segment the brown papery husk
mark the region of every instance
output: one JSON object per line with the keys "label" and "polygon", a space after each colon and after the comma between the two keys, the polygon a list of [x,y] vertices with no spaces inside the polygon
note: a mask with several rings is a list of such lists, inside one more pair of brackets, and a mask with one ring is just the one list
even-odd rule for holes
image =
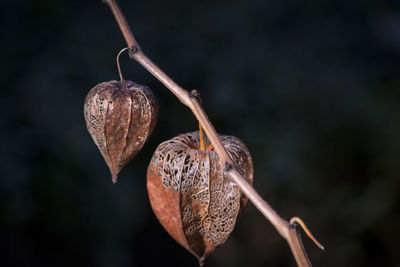
{"label": "brown papery husk", "polygon": [[[206,257],[227,240],[234,227],[239,212],[245,206],[247,199],[240,191],[238,187],[225,173],[219,157],[213,150],[212,146],[208,145],[206,150],[200,150],[198,131],[193,133],[182,134],[160,144],[153,156],[148,168],[147,177],[147,185],[150,202],[153,210],[159,221],[170,235],[184,247],[198,258],[201,265]],[[241,173],[251,185],[253,180],[253,165],[251,156],[246,146],[237,137],[220,135],[220,139]]]}
{"label": "brown papery husk", "polygon": [[125,87],[120,81],[110,81],[98,84],[92,88],[86,97],[84,105],[84,114],[87,128],[95,143],[99,149],[107,164],[112,175],[112,179],[114,183],[117,181],[117,175],[124,166],[135,157],[148,139],[155,126],[158,112],[158,102],[149,88],[131,81],[126,81]]}

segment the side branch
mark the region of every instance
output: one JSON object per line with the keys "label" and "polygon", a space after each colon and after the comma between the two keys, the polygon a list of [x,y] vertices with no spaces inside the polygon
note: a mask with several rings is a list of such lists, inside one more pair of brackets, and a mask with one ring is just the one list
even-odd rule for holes
{"label": "side branch", "polygon": [[101,0],[109,6],[122,32],[127,44],[130,49],[130,56],[142,65],[148,71],[161,82],[185,105],[190,108],[197,119],[201,124],[216,152],[219,156],[225,166],[227,166],[226,171],[230,178],[237,184],[240,189],[263,215],[270,221],[280,234],[283,237],[287,240],[298,266],[303,267],[309,267],[311,265],[303,246],[298,232],[295,223],[290,224],[285,220],[281,218],[267,202],[263,200],[255,190],[238,171],[236,167],[219,138],[216,131],[196,97],[191,97],[190,93],[178,85],[144,54],[136,41],[122,12],[115,0]]}

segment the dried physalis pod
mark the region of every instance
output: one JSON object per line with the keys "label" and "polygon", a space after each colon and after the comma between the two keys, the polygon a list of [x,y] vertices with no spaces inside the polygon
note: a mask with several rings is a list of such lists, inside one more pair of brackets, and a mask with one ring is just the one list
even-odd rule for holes
{"label": "dried physalis pod", "polygon": [[156,121],[158,110],[158,104],[150,89],[142,85],[137,84],[131,81],[124,81],[124,83],[117,81],[111,81],[98,84],[92,88],[86,97],[84,105],[84,114],[88,130],[104,158],[111,172],[113,182],[117,182],[117,176],[119,172],[141,149],[154,128]]}
{"label": "dried physalis pod", "polygon": [[[206,257],[218,246],[224,243],[234,228],[239,211],[245,206],[247,199],[241,192],[236,184],[226,174],[219,157],[211,145],[206,146],[205,150],[200,149],[199,131],[180,135],[159,145],[152,158],[147,173],[147,187],[152,208],[158,219],[169,234],[178,242],[197,257],[201,266]],[[250,153],[244,144],[236,137],[220,135],[221,141],[242,175],[246,178],[250,184],[253,180],[253,165]]]}

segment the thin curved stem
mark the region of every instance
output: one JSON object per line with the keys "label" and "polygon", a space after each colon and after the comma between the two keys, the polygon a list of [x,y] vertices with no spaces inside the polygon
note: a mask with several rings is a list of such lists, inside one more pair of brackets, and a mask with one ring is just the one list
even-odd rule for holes
{"label": "thin curved stem", "polygon": [[292,225],[296,223],[300,225],[309,238],[322,250],[324,250],[324,246],[313,236],[311,232],[305,224],[301,218],[297,217],[293,217],[290,221],[291,226]]}
{"label": "thin curved stem", "polygon": [[128,24],[121,10],[115,0],[101,0],[109,6],[125,38],[127,44],[130,49],[130,56],[139,63],[156,78],[162,83],[185,105],[190,108],[197,119],[201,124],[216,152],[219,156],[222,162],[226,167],[226,171],[229,177],[237,184],[240,189],[263,215],[270,221],[277,230],[288,242],[298,266],[303,267],[312,266],[303,247],[299,234],[294,224],[290,224],[279,216],[271,206],[264,200],[261,197],[239,172],[234,163],[225,149],[214,127],[208,118],[197,98],[179,86],[143,53],[132,33]]}
{"label": "thin curved stem", "polygon": [[199,132],[200,146],[201,150],[204,150],[202,151],[206,150],[205,142],[204,140],[204,136],[203,129],[200,122],[198,122]]}
{"label": "thin curved stem", "polygon": [[123,77],[121,70],[119,59],[121,54],[125,51],[129,49],[128,47],[127,47],[123,49],[118,53],[117,58],[117,65],[119,76],[124,88],[126,88],[126,82],[124,78]]}
{"label": "thin curved stem", "polygon": [[[205,140],[204,137],[203,128],[200,121],[198,121],[199,131],[200,147],[202,151],[206,150]],[[201,105],[201,100],[199,92],[196,90],[192,90],[191,92],[191,96],[193,96],[197,98],[197,102]]]}

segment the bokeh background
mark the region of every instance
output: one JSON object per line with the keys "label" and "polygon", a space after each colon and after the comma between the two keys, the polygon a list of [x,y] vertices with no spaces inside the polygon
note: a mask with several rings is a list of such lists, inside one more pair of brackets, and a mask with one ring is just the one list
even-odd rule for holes
{"label": "bokeh background", "polygon": [[[240,137],[252,152],[255,166],[255,189],[285,218],[301,216],[327,249],[322,253],[304,236],[304,243],[314,266],[400,266],[400,89],[400,1],[314,1],[272,1],[258,0],[236,1],[165,1],[159,0],[133,1],[121,0],[120,4],[139,42],[147,55],[186,89],[199,89],[209,117],[219,132]],[[189,110],[156,80],[125,54],[120,58],[125,78],[150,86],[160,102],[159,120],[150,140],[140,153],[120,174],[118,183],[113,185],[106,165],[87,132],[83,116],[83,103],[86,93],[97,83],[118,78],[115,60],[118,51],[126,45],[108,8],[99,1],[77,1],[22,0],[4,2],[1,9],[0,180],[0,266],[87,266],[100,267],[163,266],[197,266],[197,260],[166,234],[152,213],[146,191],[146,167],[158,143],[182,133],[195,130],[198,124]],[[207,266],[296,266],[286,243],[256,209],[249,204],[228,241],[208,259]]]}

